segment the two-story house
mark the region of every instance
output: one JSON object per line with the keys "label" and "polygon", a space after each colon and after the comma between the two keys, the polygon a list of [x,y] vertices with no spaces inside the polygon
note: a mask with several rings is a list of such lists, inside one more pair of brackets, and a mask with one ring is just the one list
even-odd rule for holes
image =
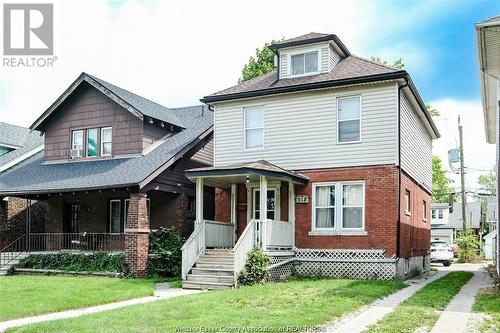
{"label": "two-story house", "polygon": [[[462,209],[461,203],[453,203],[453,209],[451,213],[450,212],[448,203],[432,203],[431,208],[431,239],[445,241],[450,244],[454,243],[457,235],[457,231],[463,230]],[[467,203],[467,225],[477,234],[479,234],[481,226],[481,203],[476,201]]]}
{"label": "two-story house", "polygon": [[[185,173],[197,186],[196,229],[183,247],[183,270],[184,286],[188,288],[207,288],[233,285],[249,250],[257,245],[272,254],[271,275],[285,275],[293,269],[300,275],[319,275],[366,278],[405,278],[428,268],[432,174],[431,157],[431,141],[439,137],[439,133],[408,73],[353,55],[336,35],[311,33],[295,38],[285,40],[271,46],[276,56],[276,69],[269,73],[205,97],[201,100],[214,109],[214,166],[189,170]],[[202,203],[203,185],[216,188],[215,222],[204,220]],[[225,269],[225,279],[206,279],[203,275],[221,276],[220,269]]]}
{"label": "two-story house", "polygon": [[[44,145],[43,149],[0,175],[0,197],[15,197],[46,202],[47,216],[42,230],[30,230],[34,223],[29,215],[27,233],[4,251],[17,253],[24,250],[37,251],[50,251],[63,249],[89,251],[124,251],[126,260],[132,271],[139,275],[144,275],[146,271],[149,231],[161,227],[175,227],[179,233],[187,236],[193,231],[195,198],[194,186],[184,175],[185,169],[212,165],[213,112],[203,105],[181,108],[168,108],[83,72],[52,105],[32,124],[31,129],[44,134]],[[209,217],[213,215],[213,190],[206,188],[205,214]]]}

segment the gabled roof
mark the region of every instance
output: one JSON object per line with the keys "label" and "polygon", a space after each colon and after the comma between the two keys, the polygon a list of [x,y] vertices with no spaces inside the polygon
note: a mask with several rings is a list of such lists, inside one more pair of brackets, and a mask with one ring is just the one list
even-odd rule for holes
{"label": "gabled roof", "polygon": [[165,139],[158,147],[146,154],[138,157],[89,161],[79,161],[54,164],[43,164],[43,153],[39,153],[0,175],[0,196],[53,193],[99,189],[131,187],[136,186],[141,188],[147,185],[150,176],[163,171],[174,162],[180,158],[198,143],[211,135],[213,128],[213,113],[205,106],[197,106],[174,109],[169,109],[176,117],[183,120],[189,127]]}
{"label": "gabled roof", "polygon": [[12,167],[35,154],[43,149],[44,140],[39,131],[30,131],[30,129],[10,124],[0,122],[0,145],[8,146],[15,149],[0,156],[0,173]]}
{"label": "gabled roof", "polygon": [[269,46],[271,50],[276,51],[282,48],[304,45],[322,42],[332,42],[339,50],[342,56],[346,57],[346,56],[350,55],[350,52],[337,36],[334,34],[328,34],[312,32],[307,34],[292,38],[280,41],[277,43]]}
{"label": "gabled roof", "polygon": [[112,99],[137,117],[142,120],[144,116],[154,118],[176,126],[182,128],[186,128],[186,124],[180,120],[178,116],[168,108],[165,107],[146,98],[140,96],[122,88],[116,86],[103,80],[83,72],[55,102],[29,127],[32,129],[43,131],[43,125],[49,118],[75,90],[81,83],[86,82],[94,87]]}

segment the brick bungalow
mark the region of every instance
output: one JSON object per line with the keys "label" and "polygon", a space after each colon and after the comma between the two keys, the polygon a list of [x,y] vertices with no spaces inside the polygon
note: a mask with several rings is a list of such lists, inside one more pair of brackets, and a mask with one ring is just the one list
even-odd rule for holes
{"label": "brick bungalow", "polygon": [[[35,221],[37,217],[32,214],[24,238],[14,244],[26,244],[22,250],[39,251],[69,250],[98,251],[125,251],[126,260],[133,271],[140,276],[145,274],[148,249],[148,237],[150,230],[162,227],[173,227],[187,238],[194,228],[195,186],[183,176],[187,168],[212,166],[212,150],[213,112],[203,105],[180,108],[168,108],[83,72],[68,88],[31,126],[31,130],[44,134],[44,149],[35,154],[0,175],[0,197],[13,197],[44,202],[46,206],[45,222]],[[203,192],[206,197],[205,213],[207,217],[213,216],[213,189],[208,188]],[[41,225],[35,231],[33,225]]]}

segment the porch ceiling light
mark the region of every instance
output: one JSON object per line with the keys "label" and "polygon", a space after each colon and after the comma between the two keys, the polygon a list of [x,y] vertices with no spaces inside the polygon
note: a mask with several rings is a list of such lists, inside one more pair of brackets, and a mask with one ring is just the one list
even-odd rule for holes
{"label": "porch ceiling light", "polygon": [[246,183],[249,183],[250,182],[250,178],[248,174],[246,177]]}

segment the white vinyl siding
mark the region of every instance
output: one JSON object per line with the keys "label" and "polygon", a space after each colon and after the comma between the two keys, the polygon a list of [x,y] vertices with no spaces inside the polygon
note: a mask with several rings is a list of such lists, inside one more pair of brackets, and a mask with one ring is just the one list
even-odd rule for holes
{"label": "white vinyl siding", "polygon": [[401,167],[406,172],[418,183],[422,185],[429,190],[432,188],[432,140],[430,135],[419,117],[415,112],[405,95],[401,92]]}
{"label": "white vinyl siding", "polygon": [[330,70],[333,69],[336,64],[340,61],[340,57],[336,51],[331,47],[329,47],[329,68]]}
{"label": "white vinyl siding", "polygon": [[[220,103],[215,105],[215,153],[214,164],[218,166],[264,159],[288,169],[303,169],[340,167],[397,163],[397,91],[395,83],[381,85],[374,85],[352,88],[319,91],[258,98],[248,100]],[[337,144],[336,98],[359,95],[362,101],[361,117],[362,121],[361,132],[362,142],[354,144]],[[243,150],[243,107],[265,106],[265,149],[256,152]]]}

